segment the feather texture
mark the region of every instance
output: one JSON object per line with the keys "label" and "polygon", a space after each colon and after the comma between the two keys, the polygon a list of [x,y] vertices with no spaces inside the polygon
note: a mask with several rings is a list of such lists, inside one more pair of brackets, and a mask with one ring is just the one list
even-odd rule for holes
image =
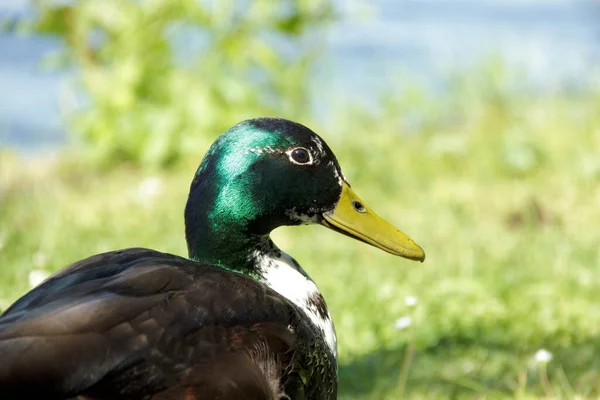
{"label": "feather texture", "polygon": [[[323,352],[326,347],[318,332],[299,308],[272,290],[249,277],[175,256],[145,249],[128,249],[94,256],[71,265],[59,272],[15,303],[0,317],[0,391],[3,399],[42,397],[47,400],[82,396],[92,399],[232,399],[328,398],[335,395],[335,356]],[[327,354],[325,361],[318,354]]]}

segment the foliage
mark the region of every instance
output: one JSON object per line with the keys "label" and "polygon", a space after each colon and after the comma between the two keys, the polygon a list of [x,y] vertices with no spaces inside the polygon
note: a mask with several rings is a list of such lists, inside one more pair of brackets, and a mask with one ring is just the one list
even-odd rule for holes
{"label": "foliage", "polygon": [[[446,96],[431,98],[419,90],[387,97],[374,115],[357,108],[339,112],[332,127],[316,129],[331,145],[355,190],[367,203],[418,241],[428,254],[423,265],[402,260],[319,227],[291,227],[275,231],[275,242],[298,259],[322,289],[334,318],[339,339],[341,399],[398,399],[402,390],[406,398],[595,398],[600,395],[600,346],[599,237],[595,222],[600,220],[600,164],[596,153],[600,145],[600,90],[574,94],[568,91],[525,93],[506,89],[506,77],[491,66],[470,73]],[[0,160],[0,294],[2,308],[28,289],[27,277],[32,268],[54,271],[69,263],[101,251],[133,246],[144,246],[185,255],[182,212],[188,185],[200,157],[187,158],[176,168],[150,175],[146,170],[118,167],[103,175],[81,168],[81,156],[62,155],[60,162],[36,160],[26,164],[5,155]],[[414,345],[415,355],[405,385],[400,375],[408,343]],[[534,361],[534,355],[543,347],[554,355],[547,365]],[[401,331],[395,327],[396,319],[410,314],[413,325]],[[411,308],[404,301],[408,295],[418,298],[418,305]]]}
{"label": "foliage", "polygon": [[91,157],[100,164],[109,165],[124,161],[151,167],[164,166],[178,159],[191,148],[202,147],[211,142],[215,135],[241,118],[263,115],[285,115],[297,119],[304,115],[308,103],[305,83],[310,60],[317,50],[314,40],[310,40],[333,14],[330,0],[287,0],[274,3],[269,0],[238,1],[156,0],[142,2],[131,0],[86,0],[69,3],[38,0],[35,31],[63,37],[65,45],[64,55],[54,58],[75,69],[79,76],[77,93],[66,111],[73,132],[79,135]]}

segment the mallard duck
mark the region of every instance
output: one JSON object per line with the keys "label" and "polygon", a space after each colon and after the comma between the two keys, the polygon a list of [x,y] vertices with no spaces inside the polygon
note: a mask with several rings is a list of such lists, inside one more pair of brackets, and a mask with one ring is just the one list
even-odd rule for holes
{"label": "mallard duck", "polygon": [[207,151],[192,181],[185,211],[185,228],[189,259],[138,247],[95,255],[67,266],[19,299],[0,318],[0,398],[5,399],[64,399],[78,397],[89,399],[332,399],[337,397],[337,353],[335,328],[320,290],[300,265],[271,241],[269,232],[282,225],[319,224],[404,258],[424,261],[424,252],[414,241],[375,214],[351,189],[332,151],[319,136],[301,124],[278,118],[261,118],[244,121],[222,134]]}

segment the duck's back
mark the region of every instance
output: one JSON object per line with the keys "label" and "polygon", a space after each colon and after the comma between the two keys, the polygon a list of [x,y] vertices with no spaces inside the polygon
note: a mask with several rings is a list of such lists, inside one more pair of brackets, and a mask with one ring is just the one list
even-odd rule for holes
{"label": "duck's back", "polygon": [[323,350],[322,338],[296,307],[280,295],[249,277],[147,249],[129,249],[97,255],[69,266],[20,299],[0,317],[0,391],[3,399],[40,397],[46,399],[80,396],[101,399],[261,399],[284,398],[286,393],[292,398],[336,398],[335,359]]}

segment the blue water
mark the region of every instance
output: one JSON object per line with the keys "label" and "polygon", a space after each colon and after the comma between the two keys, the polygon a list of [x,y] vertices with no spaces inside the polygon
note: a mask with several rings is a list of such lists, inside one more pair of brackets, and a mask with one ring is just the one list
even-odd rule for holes
{"label": "blue water", "polygon": [[[348,1],[338,0],[337,5],[344,17],[327,29],[323,38],[327,55],[317,62],[313,84],[315,96],[323,97],[328,93],[335,93],[349,99],[368,97],[389,86],[389,81],[403,71],[405,76],[424,85],[431,85],[443,78],[451,71],[469,67],[489,54],[499,54],[509,63],[527,71],[531,80],[550,87],[570,82],[583,84],[600,67],[600,0],[398,0]],[[5,33],[0,35],[0,145],[14,146],[24,152],[39,151],[56,146],[64,139],[64,124],[61,120],[59,105],[70,75],[45,71],[39,67],[41,56],[60,47],[60,41],[45,37],[24,37]],[[19,15],[27,11],[26,0],[1,0],[0,17]]]}

